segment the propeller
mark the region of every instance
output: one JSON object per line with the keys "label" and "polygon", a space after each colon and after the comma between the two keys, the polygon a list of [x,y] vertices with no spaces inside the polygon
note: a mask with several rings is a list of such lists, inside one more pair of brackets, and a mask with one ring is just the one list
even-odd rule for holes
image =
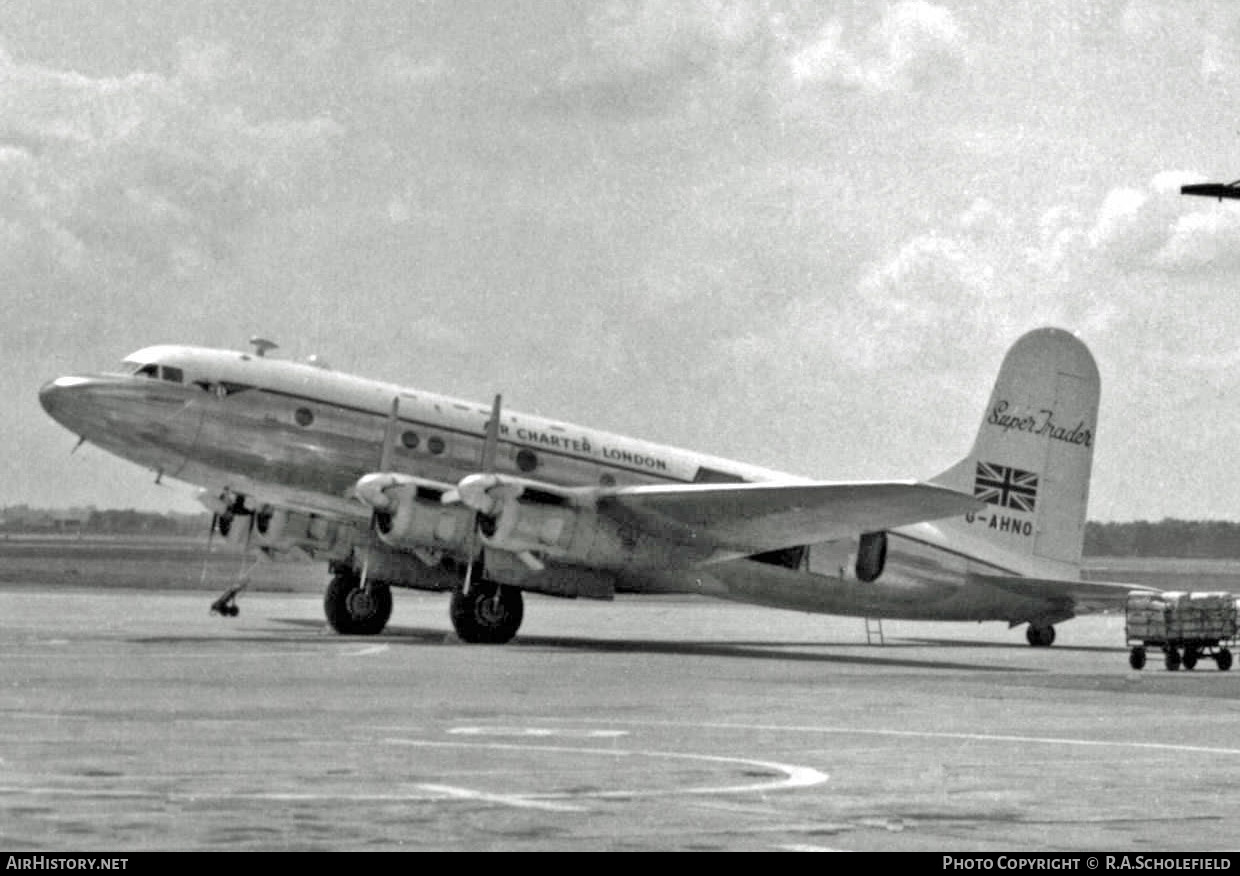
{"label": "propeller", "polygon": [[[458,487],[442,497],[443,502],[461,501],[468,492],[471,486],[476,484],[481,487],[482,497],[485,497],[487,486],[495,482],[493,476],[498,445],[502,396],[497,394],[494,400],[490,418],[487,422],[480,463],[480,473],[463,478]],[[465,547],[467,562],[462,592],[468,595],[471,585],[475,560],[479,551],[478,530],[480,514],[479,506],[486,507],[482,501],[465,501],[472,510],[470,521],[466,536]]]}
{"label": "propeller", "polygon": [[[394,449],[394,441],[399,419],[399,408],[400,398],[398,394],[393,399],[392,406],[386,424],[379,462],[378,472],[386,472],[390,470],[391,460]],[[367,530],[367,539],[359,585],[360,589],[365,590],[367,584],[371,559],[372,548],[378,523],[379,509],[372,504]]]}

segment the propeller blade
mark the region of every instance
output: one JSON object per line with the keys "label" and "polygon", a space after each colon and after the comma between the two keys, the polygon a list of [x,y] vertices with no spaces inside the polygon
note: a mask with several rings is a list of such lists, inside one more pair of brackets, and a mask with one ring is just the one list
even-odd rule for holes
{"label": "propeller blade", "polygon": [[395,435],[399,420],[399,408],[400,398],[398,394],[393,399],[391,410],[386,423],[383,442],[380,457],[378,471],[385,472],[390,469],[391,459],[394,448]]}
{"label": "propeller blade", "polygon": [[499,439],[502,396],[497,394],[494,400],[490,418],[487,423],[483,446],[480,470],[484,473],[490,473],[494,471]]}
{"label": "propeller blade", "polygon": [[[462,592],[468,594],[471,586],[476,553],[478,553],[478,528],[479,506],[486,507],[483,503],[490,500],[486,495],[486,488],[495,479],[486,477],[494,472],[498,447],[502,402],[502,394],[496,394],[486,427],[480,462],[480,474],[468,476],[462,480],[456,489],[450,491],[452,500],[447,493],[441,498],[441,502],[462,501],[474,509],[467,532],[465,547],[467,562]],[[477,495],[469,495],[471,486],[482,487],[475,491]]]}
{"label": "propeller blade", "polygon": [[[394,444],[399,422],[399,412],[400,396],[396,395],[393,399],[391,409],[386,422],[379,460],[378,473],[384,473],[390,470],[392,456],[394,452]],[[365,590],[368,580],[373,542],[377,525],[379,509],[372,503],[367,529],[367,536],[362,568],[359,583],[360,589]]]}
{"label": "propeller blade", "polygon": [[204,552],[203,561],[200,577],[200,587],[205,586],[207,571],[207,565],[208,555],[210,554],[215,533],[218,523],[219,517],[219,513],[213,513],[212,515],[206,547]]}

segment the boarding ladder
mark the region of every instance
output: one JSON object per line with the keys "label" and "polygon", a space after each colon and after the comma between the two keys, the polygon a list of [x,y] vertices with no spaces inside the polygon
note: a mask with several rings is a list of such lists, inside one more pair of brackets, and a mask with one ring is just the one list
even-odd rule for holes
{"label": "boarding ladder", "polygon": [[881,618],[871,618],[867,617],[865,620],[865,628],[867,644],[877,644],[881,645],[885,644],[883,633]]}

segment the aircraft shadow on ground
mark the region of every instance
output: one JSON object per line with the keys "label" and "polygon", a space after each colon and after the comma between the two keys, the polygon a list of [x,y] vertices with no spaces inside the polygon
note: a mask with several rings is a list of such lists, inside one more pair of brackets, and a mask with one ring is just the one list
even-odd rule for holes
{"label": "aircraft shadow on ground", "polygon": [[[1034,650],[1023,642],[999,642],[973,641],[917,637],[902,637],[898,642],[888,641],[886,647],[898,647],[902,644],[906,647],[941,646],[987,649],[993,648],[1002,649],[1016,648]],[[1054,652],[1083,652],[1106,653],[1127,650],[1123,645],[1109,646],[1085,645],[1057,645],[1047,649]]]}
{"label": "aircraft shadow on ground", "polygon": [[[522,649],[533,648],[600,653],[634,653],[687,655],[832,664],[849,664],[944,670],[953,669],[981,672],[1039,672],[1035,668],[991,666],[949,661],[912,659],[889,656],[895,646],[818,641],[802,642],[736,641],[738,642],[597,639],[577,636],[520,635],[512,642],[501,647]],[[332,637],[336,640],[400,646],[429,645],[464,645],[455,635],[441,630],[403,626],[389,626],[382,636]],[[295,628],[313,629],[320,634],[310,637],[298,637],[295,641],[322,643],[324,626],[322,622],[300,619],[277,619],[273,622]],[[795,648],[864,648],[868,654],[810,653]],[[229,636],[228,640],[244,641],[253,644],[261,639]],[[167,643],[171,639],[163,637],[157,640],[147,638],[140,641]],[[465,647],[489,647],[482,645],[470,645]]]}

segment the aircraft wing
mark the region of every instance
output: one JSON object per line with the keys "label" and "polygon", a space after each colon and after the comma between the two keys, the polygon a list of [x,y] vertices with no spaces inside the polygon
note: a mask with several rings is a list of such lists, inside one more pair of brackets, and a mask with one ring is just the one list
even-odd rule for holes
{"label": "aircraft wing", "polygon": [[1128,594],[1134,591],[1147,592],[1160,592],[1158,588],[1146,585],[1120,582],[1072,580],[982,575],[975,575],[974,579],[994,586],[1004,591],[1025,598],[1050,602],[1070,613],[1066,616],[1122,610]]}
{"label": "aircraft wing", "polygon": [[819,542],[931,520],[961,515],[981,508],[983,503],[971,496],[942,487],[914,481],[883,482],[807,482],[639,486],[601,490],[595,496],[598,511],[644,529],[668,533],[712,545],[720,553],[739,556]]}

